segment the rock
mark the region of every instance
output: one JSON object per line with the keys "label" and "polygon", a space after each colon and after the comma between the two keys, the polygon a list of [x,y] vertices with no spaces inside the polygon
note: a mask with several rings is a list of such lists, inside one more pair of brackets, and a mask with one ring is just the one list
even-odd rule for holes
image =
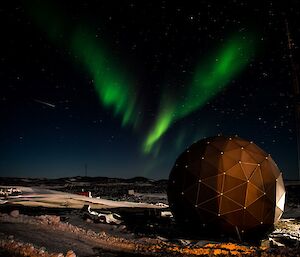
{"label": "rock", "polygon": [[14,238],[14,236],[13,235],[9,235],[8,238],[8,240],[13,240]]}
{"label": "rock", "polygon": [[53,254],[49,256],[51,257],[64,257],[64,254],[62,253],[56,253],[58,254]]}
{"label": "rock", "polygon": [[58,224],[60,221],[60,216],[50,215],[41,215],[40,217],[39,215],[39,220],[41,224],[50,224],[48,225],[54,224]]}
{"label": "rock", "polygon": [[194,244],[194,246],[199,247],[203,247],[208,244],[217,244],[217,242],[215,241],[204,240],[200,240]]}
{"label": "rock", "polygon": [[20,213],[19,214],[19,210],[14,210],[10,212],[10,216],[16,218],[18,217]]}
{"label": "rock", "polygon": [[120,225],[119,229],[123,231],[125,231],[127,229],[126,226],[127,225]]}
{"label": "rock", "polygon": [[76,254],[71,250],[70,250],[66,253],[66,257],[76,257]]}
{"label": "rock", "polygon": [[88,237],[89,236],[93,236],[95,234],[94,231],[93,231],[89,229],[87,232]]}
{"label": "rock", "polygon": [[46,250],[46,248],[45,247],[41,247],[40,250],[41,251],[45,252]]}
{"label": "rock", "polygon": [[270,248],[270,241],[267,239],[263,239],[265,240],[261,240],[260,246],[262,249],[266,249]]}
{"label": "rock", "polygon": [[161,236],[157,236],[156,238],[160,241],[164,241],[167,242],[168,240],[168,239]]}
{"label": "rock", "polygon": [[56,224],[60,222],[60,216],[51,216],[51,222],[54,224]]}

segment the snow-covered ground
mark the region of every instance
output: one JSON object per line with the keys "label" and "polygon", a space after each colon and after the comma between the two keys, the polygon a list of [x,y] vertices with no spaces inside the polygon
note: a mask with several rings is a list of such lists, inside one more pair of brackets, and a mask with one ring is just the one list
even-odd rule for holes
{"label": "snow-covered ground", "polygon": [[105,199],[97,198],[92,198],[80,195],[69,193],[62,192],[54,190],[45,189],[37,187],[26,187],[18,186],[17,188],[21,190],[23,194],[16,196],[10,196],[6,199],[2,199],[0,203],[4,203],[19,204],[26,206],[57,207],[81,208],[85,205],[90,205],[93,209],[108,208],[120,208],[124,207],[131,208],[162,208],[161,206],[152,204],[131,202],[125,201],[114,201]]}
{"label": "snow-covered ground", "polygon": [[[118,247],[119,243],[124,243],[125,249],[129,245],[136,249],[137,245],[142,248],[138,252],[149,251],[169,253],[170,249],[172,249],[170,257],[177,251],[181,254],[185,253],[190,254],[211,253],[214,248],[216,252],[225,251],[226,247],[230,248],[226,253],[233,254],[234,251],[240,254],[253,254],[262,253],[259,251],[270,251],[270,255],[261,255],[264,256],[270,256],[275,251],[278,256],[294,256],[294,250],[299,250],[300,240],[300,208],[297,188],[289,191],[289,199],[293,200],[286,203],[285,212],[282,218],[275,226],[275,230],[266,237],[267,247],[251,246],[244,246],[245,249],[237,251],[239,246],[230,242],[226,245],[216,242],[181,239],[174,238],[170,241],[164,234],[160,234],[161,230],[155,233],[155,229],[161,228],[161,223],[155,223],[150,219],[142,222],[150,225],[154,228],[142,235],[146,242],[140,242],[130,222],[137,226],[137,218],[127,219],[129,214],[138,218],[139,215],[134,216],[136,211],[142,214],[144,213],[143,208],[162,208],[162,214],[166,212],[166,215],[160,215],[166,219],[171,215],[164,208],[169,207],[163,203],[162,199],[167,202],[167,198],[165,193],[141,191],[142,193],[133,191],[133,194],[125,194],[124,198],[117,198],[123,193],[117,194],[112,194],[111,198],[116,200],[103,199],[103,194],[99,194],[102,198],[90,198],[85,196],[54,190],[48,188],[24,186],[9,186],[18,188],[22,191],[22,195],[8,196],[0,198],[0,205],[6,203],[15,204],[19,204],[30,207],[36,207],[34,206],[61,208],[55,215],[61,215],[62,220],[67,220],[68,223],[57,223],[56,227],[49,236],[56,238],[64,238],[66,244],[73,244],[72,249],[79,253],[85,249],[83,244],[79,248],[77,239],[72,237],[75,230],[77,231],[81,238],[85,235],[87,242],[91,242],[91,237],[95,241],[85,253],[92,252],[93,247],[98,246],[103,242],[105,248],[109,240],[110,244],[109,248]],[[37,245],[46,246],[51,250],[52,245],[47,245],[53,241],[46,239],[49,232],[48,222],[42,222],[42,226],[37,224],[35,228],[31,225],[38,223],[37,221],[45,219],[44,216],[37,217],[18,214],[17,218],[10,217],[11,215],[2,214],[3,221],[0,220],[0,244],[1,242],[1,233],[4,240],[8,240],[5,235],[15,235],[16,239],[31,242]],[[90,205],[89,214],[96,216],[105,216],[107,224],[94,222],[93,218],[86,219],[82,214],[85,213],[80,209],[85,205]],[[114,212],[118,213],[119,209],[109,210],[99,210],[104,209],[122,208],[123,207],[129,212],[123,216],[121,215],[122,220],[121,224],[112,219]],[[53,252],[56,248],[60,251],[67,251],[67,248],[61,248],[61,243],[59,240],[53,247]],[[108,235],[101,237],[91,232],[99,233],[100,230],[102,235],[104,231]],[[43,233],[45,240],[40,243],[40,237],[38,233]],[[119,193],[119,187],[115,186],[113,192]],[[32,235],[32,240],[27,240],[28,234]],[[166,223],[166,227],[170,232],[170,224]],[[138,210],[133,209],[127,210],[127,208],[142,208]],[[27,220],[32,220],[33,223],[27,224]],[[69,225],[74,230],[69,232]],[[74,208],[79,210],[68,210],[68,208]],[[29,210],[36,208],[23,208]],[[90,236],[87,231],[91,234],[96,238]],[[86,187],[85,190],[89,189],[91,187]],[[65,209],[68,211],[60,212]],[[145,202],[155,203],[150,204]]]}

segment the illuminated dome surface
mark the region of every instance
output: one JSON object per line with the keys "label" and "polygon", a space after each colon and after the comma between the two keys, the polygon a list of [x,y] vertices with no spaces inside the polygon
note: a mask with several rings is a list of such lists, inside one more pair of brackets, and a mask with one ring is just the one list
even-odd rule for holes
{"label": "illuminated dome surface", "polygon": [[279,220],[284,210],[285,190],[281,173],[276,164],[270,156],[255,144],[235,136],[231,137],[217,136],[198,141],[192,145],[178,157],[169,177],[168,192],[169,204],[177,222],[187,228],[195,229],[200,232],[204,230],[215,231],[219,233],[237,233],[243,235],[260,232],[264,233],[272,227],[275,222]]}

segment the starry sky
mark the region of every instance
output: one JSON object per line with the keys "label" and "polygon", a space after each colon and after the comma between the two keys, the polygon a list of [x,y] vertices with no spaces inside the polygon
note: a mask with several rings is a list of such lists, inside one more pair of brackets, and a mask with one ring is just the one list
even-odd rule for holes
{"label": "starry sky", "polygon": [[300,4],[296,1],[235,1],[224,1],[220,4],[207,1],[183,1],[179,4],[172,1],[95,1],[17,1],[0,5],[1,48],[0,63],[0,155],[0,176],[43,177],[60,177],[85,175],[85,164],[89,176],[130,177],[167,178],[176,158],[184,149],[197,140],[218,134],[237,135],[255,143],[269,153],[277,163],[286,179],[296,179],[298,174],[295,113],[291,69],[287,44],[286,23],[287,19],[293,42],[295,62],[299,60],[298,48],[300,29],[296,22],[300,13]]}

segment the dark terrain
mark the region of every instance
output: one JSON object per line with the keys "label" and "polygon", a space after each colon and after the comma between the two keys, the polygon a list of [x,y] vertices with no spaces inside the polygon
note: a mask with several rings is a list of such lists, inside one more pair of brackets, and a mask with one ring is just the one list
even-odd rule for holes
{"label": "dark terrain", "polygon": [[[118,225],[101,223],[88,216],[85,210],[66,208],[56,208],[34,207],[6,204],[0,204],[0,233],[1,247],[0,256],[25,256],[18,250],[13,250],[7,245],[11,240],[15,246],[22,242],[32,244],[26,248],[34,248],[38,252],[65,253],[69,250],[73,250],[78,256],[130,256],[134,255],[143,256],[194,256],[198,255],[209,256],[227,256],[231,255],[240,256],[298,256],[300,239],[296,230],[300,228],[300,187],[298,183],[289,181],[286,185],[286,211],[282,218],[293,218],[280,221],[273,233],[268,236],[262,241],[256,240],[240,243],[237,237],[230,238],[217,236],[198,237],[189,235],[176,226],[173,218],[167,217],[161,217],[161,211],[169,209],[121,208],[94,210],[106,213],[116,213],[122,216],[122,223]],[[129,179],[108,178],[98,177],[94,178],[84,177],[75,177],[71,178],[49,179],[15,178],[0,178],[0,186],[16,186],[38,187],[73,193],[85,191],[90,191],[93,197],[100,197],[105,199],[167,204],[166,192],[167,188],[167,180],[155,181],[140,177]],[[17,209],[20,214],[15,218],[11,217],[10,213]],[[38,255],[36,256],[58,256],[60,255]],[[277,242],[283,246],[276,246]]]}

